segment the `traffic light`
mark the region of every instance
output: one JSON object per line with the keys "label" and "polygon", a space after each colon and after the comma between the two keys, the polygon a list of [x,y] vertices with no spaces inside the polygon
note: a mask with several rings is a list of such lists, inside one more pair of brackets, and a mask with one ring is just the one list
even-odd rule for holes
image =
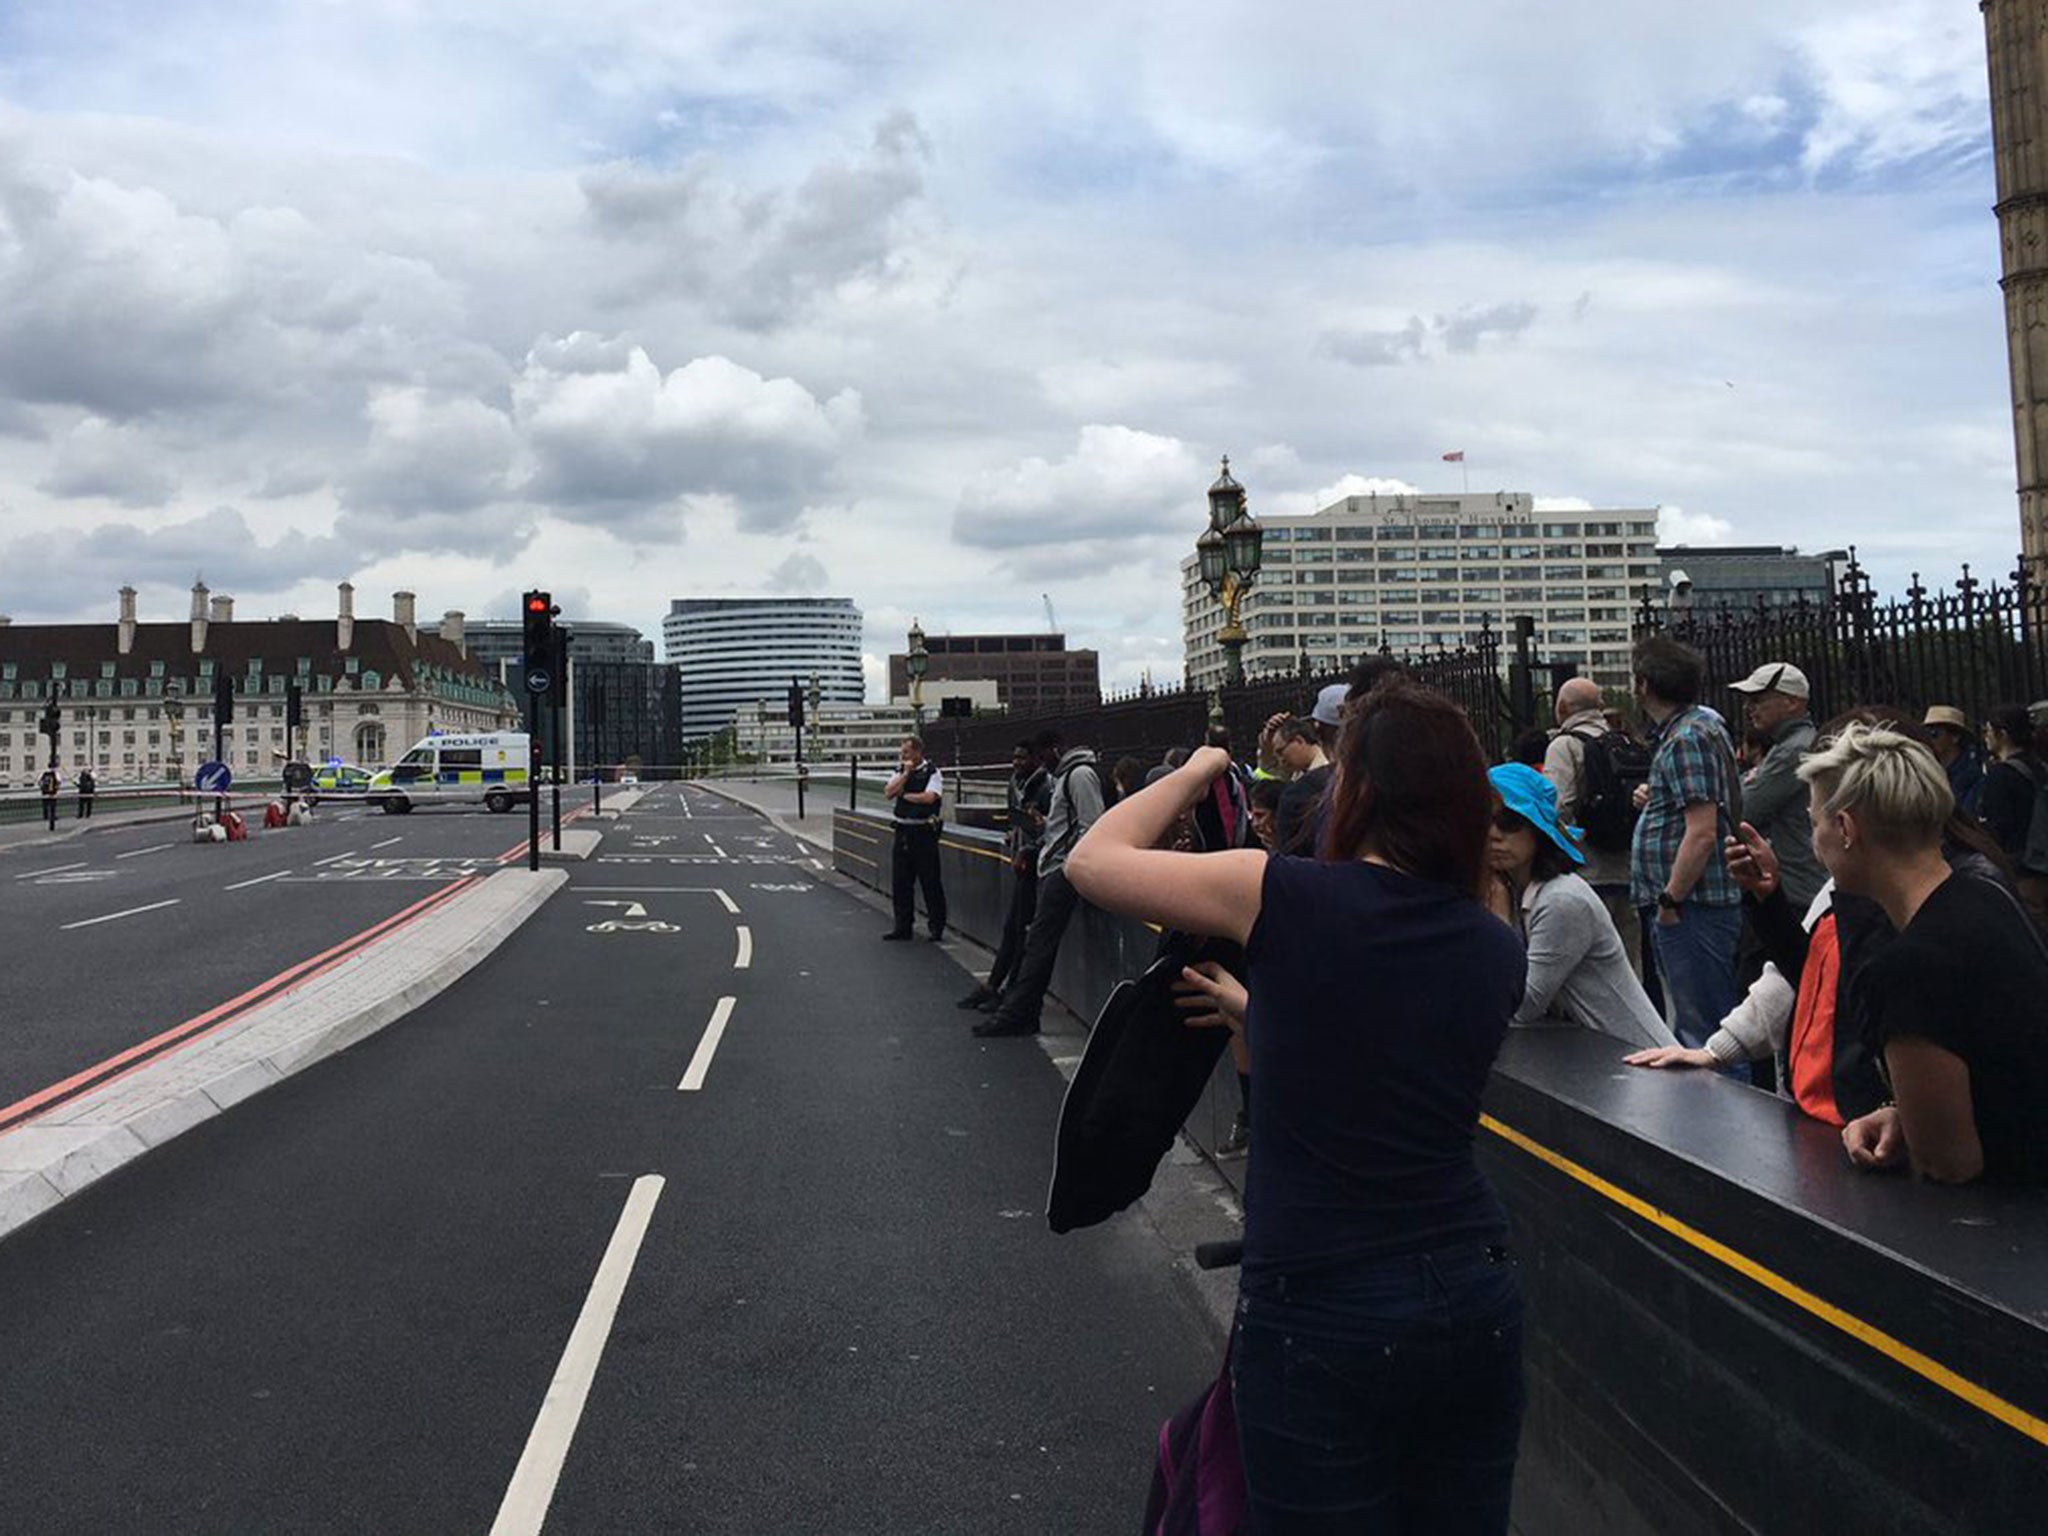
{"label": "traffic light", "polygon": [[[294,732],[301,727],[303,720],[303,695],[300,685],[295,681],[287,684],[286,699],[286,724],[288,733]],[[288,734],[288,746],[291,739]]]}
{"label": "traffic light", "polygon": [[527,591],[523,600],[524,641],[524,662],[529,670],[550,665],[554,659],[553,633],[554,619],[560,610],[553,602],[550,592]]}
{"label": "traffic light", "polygon": [[45,711],[39,723],[39,732],[49,738],[54,747],[60,735],[60,713],[56,702],[53,698],[47,702]]}
{"label": "traffic light", "polygon": [[574,636],[572,627],[557,624],[553,630],[552,685],[547,695],[547,701],[551,708],[558,710],[567,709],[569,702],[570,651]]}
{"label": "traffic light", "polygon": [[788,722],[792,727],[801,728],[805,723],[804,700],[802,687],[799,681],[793,679],[789,685],[787,709],[788,713]]}
{"label": "traffic light", "polygon": [[225,667],[217,667],[214,676],[214,724],[218,727],[232,724],[234,717],[234,686],[232,676]]}

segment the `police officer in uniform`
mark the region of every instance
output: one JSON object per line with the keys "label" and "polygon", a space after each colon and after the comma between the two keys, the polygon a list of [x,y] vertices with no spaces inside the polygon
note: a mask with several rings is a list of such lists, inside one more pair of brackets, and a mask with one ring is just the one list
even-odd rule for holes
{"label": "police officer in uniform", "polygon": [[892,891],[895,925],[883,938],[899,942],[912,938],[915,917],[913,882],[922,887],[930,937],[935,941],[943,938],[947,908],[941,878],[939,846],[943,781],[937,766],[926,761],[923,741],[912,735],[902,743],[899,773],[885,786],[884,796],[894,802],[894,841],[892,861]]}

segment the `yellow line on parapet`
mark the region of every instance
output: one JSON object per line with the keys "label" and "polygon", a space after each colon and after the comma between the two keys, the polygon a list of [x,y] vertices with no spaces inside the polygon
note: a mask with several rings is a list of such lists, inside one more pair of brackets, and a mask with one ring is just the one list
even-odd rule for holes
{"label": "yellow line on parapet", "polygon": [[1693,1227],[1489,1115],[1481,1115],[1480,1124],[1489,1131],[1654,1226],[1670,1234],[1985,1413],[2043,1445],[2048,1445],[2048,1421],[2002,1398],[1913,1347],[1761,1265],[1753,1259]]}
{"label": "yellow line on parapet", "polygon": [[942,846],[956,849],[963,852],[1008,863],[1009,859],[1007,854],[975,845],[963,844],[951,839],[942,839]]}

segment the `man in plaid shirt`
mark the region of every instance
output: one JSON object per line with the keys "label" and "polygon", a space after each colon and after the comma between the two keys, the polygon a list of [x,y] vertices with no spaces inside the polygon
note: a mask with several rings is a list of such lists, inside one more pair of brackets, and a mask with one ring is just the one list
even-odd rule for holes
{"label": "man in plaid shirt", "polygon": [[1697,704],[1705,669],[1697,653],[1661,634],[1638,643],[1633,658],[1635,696],[1653,727],[1654,750],[1647,785],[1637,791],[1644,808],[1632,838],[1631,897],[1638,908],[1653,916],[1654,950],[1666,998],[1669,1023],[1683,1045],[1700,1047],[1736,1002],[1735,963],[1741,924],[1741,895],[1726,868],[1721,849],[1735,830],[1733,756],[1723,724]]}

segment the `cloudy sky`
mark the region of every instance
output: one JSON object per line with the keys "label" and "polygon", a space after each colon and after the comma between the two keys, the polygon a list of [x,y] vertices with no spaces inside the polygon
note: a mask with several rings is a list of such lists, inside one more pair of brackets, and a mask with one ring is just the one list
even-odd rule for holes
{"label": "cloudy sky", "polygon": [[1859,545],[1888,590],[1913,571],[2008,570],[2018,544],[1980,15],[1957,0],[1727,0],[1707,9],[1622,1],[1157,5],[1115,0],[949,8],[878,0],[297,0],[12,0],[0,10],[0,608],[22,621],[110,618],[125,580],[150,618],[180,618],[195,574],[238,599],[238,616],[331,613],[335,582],[352,578],[369,615],[410,587],[426,613],[512,614],[522,587],[549,584],[569,611],[657,629],[670,597],[766,591],[855,597],[879,657],[918,615],[934,631],[1042,627],[1041,593],[1117,682],[1181,670],[1175,564],[1200,529],[1217,456],[1228,451],[1259,512],[1304,511],[1362,479],[1457,489],[1442,452],[1465,450],[1473,487],[1665,509],[1666,532],[1693,539]]}

